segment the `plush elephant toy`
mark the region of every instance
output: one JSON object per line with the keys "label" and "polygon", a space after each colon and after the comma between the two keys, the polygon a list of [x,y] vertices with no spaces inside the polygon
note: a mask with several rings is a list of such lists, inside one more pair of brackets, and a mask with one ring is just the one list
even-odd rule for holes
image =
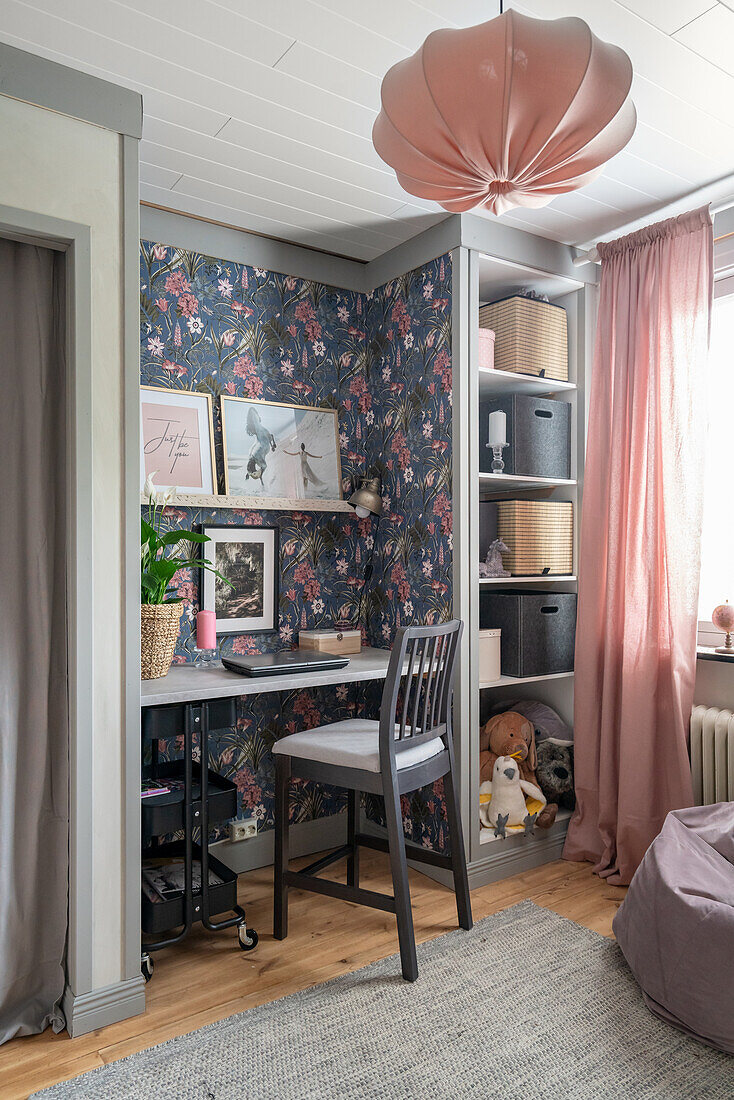
{"label": "plush elephant toy", "polygon": [[[533,724],[525,717],[517,712],[507,711],[492,717],[480,730],[480,783],[492,780],[495,762],[500,756],[512,757],[518,761],[521,778],[526,782],[539,786],[536,775],[537,757]],[[558,807],[557,803],[549,801],[538,816],[537,825],[541,828],[549,828],[554,822]]]}

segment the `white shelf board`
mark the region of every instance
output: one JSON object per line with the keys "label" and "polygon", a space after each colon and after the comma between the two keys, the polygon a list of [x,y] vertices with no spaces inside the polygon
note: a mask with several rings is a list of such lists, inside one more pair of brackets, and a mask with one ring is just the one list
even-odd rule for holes
{"label": "white shelf board", "polygon": [[479,472],[480,490],[485,491],[495,491],[502,492],[510,490],[575,487],[578,482],[574,479],[559,479],[499,473]]}
{"label": "white shelf board", "polygon": [[[250,496],[232,496],[213,494],[182,494],[176,494],[169,506],[181,506],[198,508],[250,510],[264,511],[269,510],[306,512],[311,511],[331,513],[342,512],[348,513],[354,510],[346,499],[336,500],[292,498],[274,498]],[[148,497],[141,492],[141,505],[148,505]]]}
{"label": "white shelf board", "polygon": [[517,584],[547,583],[550,582],[572,582],[577,580],[576,575],[541,575],[527,576],[479,578],[479,586],[485,586],[498,585],[513,586]]}
{"label": "white shelf board", "polygon": [[487,683],[479,683],[479,690],[485,690],[510,686],[517,686],[539,682],[569,678],[573,676],[574,671],[560,673],[540,675],[521,678],[503,675],[498,680]]}
{"label": "white shelf board", "polygon": [[568,394],[576,391],[577,387],[574,383],[561,381],[513,372],[503,371],[485,367],[479,367],[478,371],[480,399],[508,393],[518,393],[536,396],[554,394]]}
{"label": "white shelf board", "polygon": [[[482,827],[480,831],[480,844],[487,844],[503,839],[495,836],[492,829],[487,829]],[[567,821],[572,816],[572,811],[564,809],[559,809],[557,813],[553,828],[558,824]],[[542,829],[537,829],[533,836],[527,839],[532,843],[533,840],[541,838],[545,835],[547,831]],[[510,840],[514,837],[521,837],[525,835],[521,832],[515,833],[510,832],[505,839]]]}
{"label": "white shelf board", "polygon": [[583,281],[534,267],[529,264],[510,261],[479,252],[478,256],[479,278],[479,297],[482,304],[494,301],[523,292],[529,288],[547,296],[552,301],[558,297],[581,289],[584,285]]}

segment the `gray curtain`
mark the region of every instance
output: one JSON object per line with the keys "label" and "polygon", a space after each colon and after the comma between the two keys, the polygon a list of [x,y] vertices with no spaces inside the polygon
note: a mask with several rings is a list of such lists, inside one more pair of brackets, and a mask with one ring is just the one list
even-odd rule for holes
{"label": "gray curtain", "polygon": [[2,530],[0,581],[0,1041],[65,1025],[59,1005],[63,990],[68,898],[69,785],[66,616],[66,369],[64,354],[64,315],[63,258],[54,251],[0,238],[0,526]]}

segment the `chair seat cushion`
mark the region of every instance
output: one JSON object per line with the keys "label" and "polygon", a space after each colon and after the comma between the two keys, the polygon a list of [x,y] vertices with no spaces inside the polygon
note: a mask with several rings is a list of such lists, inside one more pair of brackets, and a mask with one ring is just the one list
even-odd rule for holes
{"label": "chair seat cushion", "polygon": [[[299,732],[281,739],[273,746],[273,753],[285,755],[332,764],[338,766],[379,773],[380,769],[379,746],[379,722],[374,720],[350,719]],[[437,738],[403,750],[396,755],[396,765],[399,770],[416,765],[439,754],[444,748],[442,738]]]}

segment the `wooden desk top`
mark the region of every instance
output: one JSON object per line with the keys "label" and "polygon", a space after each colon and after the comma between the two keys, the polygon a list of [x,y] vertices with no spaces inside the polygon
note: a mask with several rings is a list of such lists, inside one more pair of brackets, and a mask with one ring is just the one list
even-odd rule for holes
{"label": "wooden desk top", "polygon": [[273,692],[319,686],[336,685],[363,681],[385,679],[391,651],[364,646],[359,654],[351,654],[348,666],[339,669],[254,677],[241,676],[220,667],[209,669],[198,668],[191,664],[174,665],[165,677],[141,681],[141,707],[152,706]]}

